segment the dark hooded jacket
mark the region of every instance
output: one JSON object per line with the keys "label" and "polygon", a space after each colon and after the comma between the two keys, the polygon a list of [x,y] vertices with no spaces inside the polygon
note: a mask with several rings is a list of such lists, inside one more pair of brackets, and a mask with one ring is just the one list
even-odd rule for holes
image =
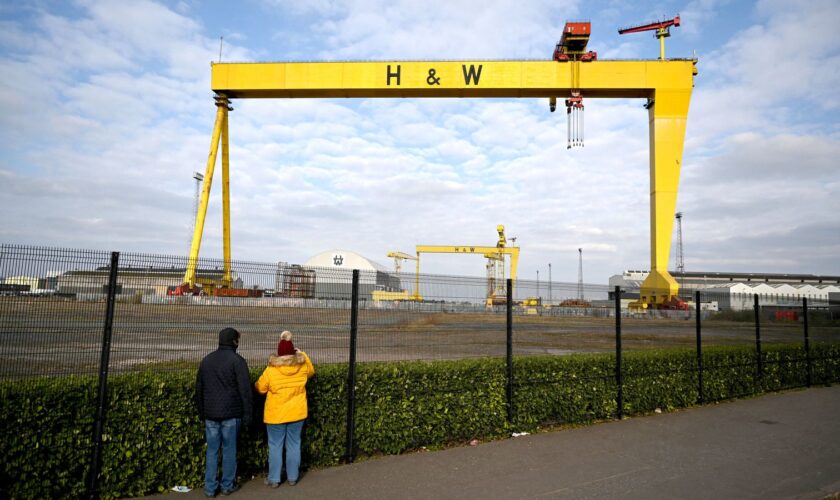
{"label": "dark hooded jacket", "polygon": [[217,350],[209,354],[202,360],[198,372],[196,386],[196,402],[201,420],[223,420],[231,418],[241,418],[244,425],[249,425],[252,417],[252,388],[247,363],[240,355],[236,353],[238,332],[232,328],[225,328],[219,334],[219,346]]}

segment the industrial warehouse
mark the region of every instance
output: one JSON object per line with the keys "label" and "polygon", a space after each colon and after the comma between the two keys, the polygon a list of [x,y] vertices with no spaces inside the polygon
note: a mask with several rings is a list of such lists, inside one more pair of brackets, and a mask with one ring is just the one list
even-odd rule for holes
{"label": "industrial warehouse", "polygon": [[[753,305],[753,296],[758,295],[760,300],[768,304],[777,304],[782,303],[793,304],[800,303],[803,298],[826,302],[830,300],[840,303],[840,276],[819,276],[807,274],[777,274],[702,272],[681,272],[674,271],[673,274],[680,285],[682,296],[691,298],[695,291],[701,291],[707,297],[713,296],[720,310],[738,310],[751,309]],[[617,286],[622,289],[622,298],[638,298],[640,286],[649,272],[634,270],[610,277],[608,286],[612,289]]]}

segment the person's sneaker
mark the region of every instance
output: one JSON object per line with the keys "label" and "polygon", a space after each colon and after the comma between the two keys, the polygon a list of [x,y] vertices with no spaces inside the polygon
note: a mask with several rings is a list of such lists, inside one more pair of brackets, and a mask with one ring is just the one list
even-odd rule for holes
{"label": "person's sneaker", "polygon": [[265,485],[271,488],[278,488],[280,484],[277,482],[270,481],[267,479],[265,479],[264,482]]}
{"label": "person's sneaker", "polygon": [[289,486],[293,486],[296,485],[297,481],[289,480],[288,483]]}
{"label": "person's sneaker", "polygon": [[221,493],[222,496],[227,496],[232,494],[240,489],[240,485],[239,484],[235,484],[231,489],[227,490],[222,490]]}

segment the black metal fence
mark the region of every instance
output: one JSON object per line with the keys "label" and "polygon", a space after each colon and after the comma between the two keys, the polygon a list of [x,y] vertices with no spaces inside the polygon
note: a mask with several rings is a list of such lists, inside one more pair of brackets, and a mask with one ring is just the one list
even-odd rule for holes
{"label": "black metal fence", "polygon": [[[722,393],[704,386],[704,375],[713,371],[748,370],[753,374],[741,394],[754,394],[769,366],[788,371],[783,388],[832,383],[812,371],[814,344],[840,341],[840,317],[824,299],[754,297],[751,305],[727,295],[697,292],[688,310],[642,312],[631,309],[617,287],[519,280],[500,285],[484,278],[387,273],[377,269],[309,268],[281,263],[233,262],[230,277],[238,296],[178,294],[188,262],[182,257],[5,245],[0,247],[0,273],[6,285],[0,297],[0,380],[14,380],[23,385],[29,377],[65,377],[98,375],[92,443],[88,490],[95,492],[102,447],[102,429],[108,413],[106,391],[109,374],[142,370],[179,370],[196,367],[203,356],[216,348],[218,330],[231,325],[243,333],[239,351],[252,367],[262,366],[275,350],[281,330],[293,331],[295,345],[308,353],[315,364],[347,363],[347,459],[353,460],[356,398],[355,367],[360,362],[461,359],[485,357],[506,359],[508,420],[514,420],[516,392],[535,384],[561,387],[570,380],[514,380],[515,360],[531,356],[563,356],[579,353],[611,353],[614,366],[573,383],[585,383],[615,399],[615,418],[624,415],[624,387],[632,383],[636,389],[674,371],[672,366],[651,366],[628,374],[622,366],[624,353],[673,348],[695,349],[697,362],[683,375],[697,380],[698,403],[720,399]],[[754,362],[704,364],[704,347],[750,345],[755,351]],[[199,279],[222,279],[225,273],[223,261],[202,258],[197,267]],[[778,358],[765,352],[767,343],[801,345],[801,356]],[[727,398],[740,393],[729,388]],[[724,303],[727,311],[716,311]]]}

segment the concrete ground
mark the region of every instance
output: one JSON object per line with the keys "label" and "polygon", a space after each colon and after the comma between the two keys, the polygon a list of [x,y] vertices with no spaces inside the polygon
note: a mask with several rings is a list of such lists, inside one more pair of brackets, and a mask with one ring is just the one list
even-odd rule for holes
{"label": "concrete ground", "polygon": [[[769,498],[821,499],[840,491],[840,386],[786,392],[710,406],[492,442],[439,451],[385,457],[306,473],[294,487],[283,483],[277,490],[265,487],[261,476],[243,483],[241,490],[229,497],[237,499],[276,498],[420,499],[437,498],[513,499],[524,498],[669,498],[692,499]],[[201,489],[186,494],[166,493],[166,499],[204,498]]]}

